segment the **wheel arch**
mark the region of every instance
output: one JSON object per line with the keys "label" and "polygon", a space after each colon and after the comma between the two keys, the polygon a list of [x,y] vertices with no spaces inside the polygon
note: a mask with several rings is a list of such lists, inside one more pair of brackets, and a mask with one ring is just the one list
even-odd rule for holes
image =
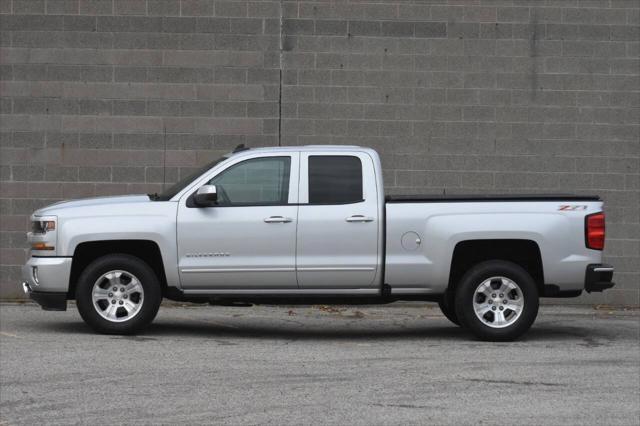
{"label": "wheel arch", "polygon": [[139,258],[148,264],[156,274],[162,286],[162,293],[165,294],[167,287],[167,279],[159,245],[155,241],[147,240],[102,240],[96,241],[83,242],[77,245],[74,251],[71,269],[67,299],[74,299],[78,279],[83,270],[92,262],[100,257],[111,254],[125,254]]}
{"label": "wheel arch", "polygon": [[526,239],[475,239],[460,241],[455,246],[451,261],[448,285],[448,290],[454,292],[461,278],[470,268],[479,263],[490,260],[502,260],[512,262],[522,267],[531,275],[540,293],[544,293],[544,273],[541,253],[539,245],[535,241]]}

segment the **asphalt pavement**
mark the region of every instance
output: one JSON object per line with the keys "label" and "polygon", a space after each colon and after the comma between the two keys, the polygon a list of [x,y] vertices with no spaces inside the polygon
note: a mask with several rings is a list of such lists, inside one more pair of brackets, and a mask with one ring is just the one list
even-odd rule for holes
{"label": "asphalt pavement", "polygon": [[476,342],[468,333],[446,321],[434,304],[398,303],[392,305],[340,307],[316,306],[295,307],[275,306],[230,307],[188,306],[163,306],[153,325],[141,335],[128,337],[96,335],[82,322],[73,304],[67,312],[46,312],[31,304],[0,304],[0,425],[69,424],[320,424],[361,425],[386,424],[431,424],[640,425],[640,312],[636,310],[614,310],[577,307],[543,306],[536,324],[522,340],[510,343]]}

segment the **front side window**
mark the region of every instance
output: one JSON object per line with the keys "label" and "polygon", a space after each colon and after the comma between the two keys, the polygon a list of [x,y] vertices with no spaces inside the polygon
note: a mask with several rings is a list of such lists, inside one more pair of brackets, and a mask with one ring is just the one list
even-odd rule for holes
{"label": "front side window", "polygon": [[310,156],[308,161],[309,177],[309,204],[348,204],[363,201],[362,161],[356,156]]}
{"label": "front side window", "polygon": [[170,187],[159,194],[149,194],[152,201],[167,201],[174,197],[178,193],[183,190],[186,186],[193,182],[195,179],[221,162],[227,159],[226,156],[213,161],[208,163],[191,173],[184,177],[179,181]]}
{"label": "front side window", "polygon": [[216,185],[218,196],[218,205],[223,206],[272,205],[287,204],[288,202],[291,158],[287,157],[267,157],[251,159],[233,165],[209,181],[209,185]]}

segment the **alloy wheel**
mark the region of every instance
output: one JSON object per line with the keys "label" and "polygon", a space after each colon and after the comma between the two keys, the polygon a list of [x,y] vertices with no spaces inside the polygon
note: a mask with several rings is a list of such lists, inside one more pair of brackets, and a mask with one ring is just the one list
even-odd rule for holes
{"label": "alloy wheel", "polygon": [[507,327],[516,322],[523,312],[524,306],[524,298],[521,288],[512,280],[506,277],[501,276],[497,276],[486,279],[476,288],[473,298],[473,305],[474,311],[478,319],[484,324],[492,328],[502,328]]}
{"label": "alloy wheel", "polygon": [[92,291],[92,299],[94,308],[101,317],[111,322],[122,322],[130,320],[140,312],[144,301],[144,289],[139,279],[129,272],[122,270],[113,270],[103,274],[95,281]]}

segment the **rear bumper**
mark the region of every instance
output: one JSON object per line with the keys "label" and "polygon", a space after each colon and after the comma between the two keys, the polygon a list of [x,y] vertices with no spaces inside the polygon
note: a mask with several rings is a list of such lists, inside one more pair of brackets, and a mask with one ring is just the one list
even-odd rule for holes
{"label": "rear bumper", "polygon": [[66,292],[47,292],[33,291],[27,281],[22,283],[23,290],[29,297],[41,306],[43,310],[60,311],[66,311],[67,305],[67,296]]}
{"label": "rear bumper", "polygon": [[611,265],[603,264],[591,264],[586,267],[585,284],[585,289],[588,293],[595,292],[601,292],[614,286],[615,284],[612,280],[614,269]]}

